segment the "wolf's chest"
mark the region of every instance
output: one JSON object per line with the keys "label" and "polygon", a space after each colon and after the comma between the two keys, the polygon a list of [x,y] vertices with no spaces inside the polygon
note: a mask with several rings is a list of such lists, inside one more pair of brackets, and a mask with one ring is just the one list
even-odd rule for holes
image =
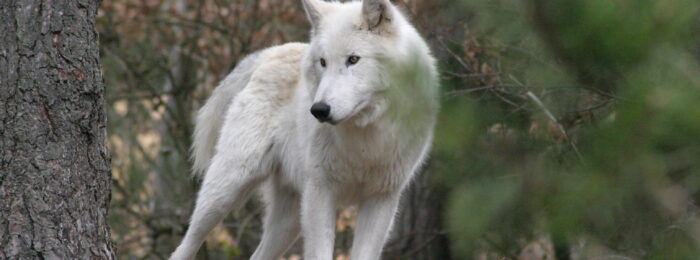
{"label": "wolf's chest", "polygon": [[404,156],[402,152],[400,143],[395,140],[370,141],[366,140],[355,140],[343,144],[330,146],[327,153],[321,162],[325,177],[346,193],[351,193],[356,192],[365,194],[370,193],[380,193],[389,192],[400,188],[407,178],[407,169]]}

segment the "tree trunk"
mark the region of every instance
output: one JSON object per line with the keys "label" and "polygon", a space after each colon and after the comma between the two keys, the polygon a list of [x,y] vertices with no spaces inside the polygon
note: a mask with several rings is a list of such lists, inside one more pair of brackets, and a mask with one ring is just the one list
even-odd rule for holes
{"label": "tree trunk", "polygon": [[445,230],[444,231],[442,220],[447,195],[445,189],[432,182],[430,169],[427,167],[415,177],[409,188],[403,193],[399,209],[399,213],[395,221],[391,239],[385,247],[382,259],[392,260],[397,259],[426,260],[447,260],[452,259]]}
{"label": "tree trunk", "polygon": [[0,259],[114,259],[107,218],[111,183],[110,156],[106,144],[106,124],[104,104],[104,87],[99,60],[98,36],[94,28],[99,0],[0,0]]}

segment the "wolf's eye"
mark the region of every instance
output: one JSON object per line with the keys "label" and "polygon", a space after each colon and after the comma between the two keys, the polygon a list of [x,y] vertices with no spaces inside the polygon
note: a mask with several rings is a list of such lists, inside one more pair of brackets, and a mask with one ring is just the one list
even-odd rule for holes
{"label": "wolf's eye", "polygon": [[323,58],[321,58],[320,61],[321,66],[325,68],[326,66],[326,60]]}
{"label": "wolf's eye", "polygon": [[348,57],[347,64],[349,65],[353,65],[357,63],[360,59],[360,57],[355,55],[351,55],[353,56]]}

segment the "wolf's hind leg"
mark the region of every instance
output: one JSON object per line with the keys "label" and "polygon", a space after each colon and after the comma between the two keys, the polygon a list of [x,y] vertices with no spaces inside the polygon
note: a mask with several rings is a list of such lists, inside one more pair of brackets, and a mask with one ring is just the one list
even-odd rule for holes
{"label": "wolf's hind leg", "polygon": [[255,189],[264,177],[256,170],[247,169],[245,166],[236,166],[235,160],[229,160],[215,156],[208,170],[198,196],[195,209],[191,218],[190,225],[185,236],[180,245],[172,255],[170,259],[177,260],[193,259],[196,253],[208,234],[223,218],[227,214],[233,209],[239,208],[254,192]]}
{"label": "wolf's hind leg", "polygon": [[269,199],[264,226],[264,233],[260,244],[250,260],[260,260],[279,259],[286,251],[299,237],[301,227],[300,220],[300,196],[298,192],[288,187],[283,187],[273,181],[270,186],[269,193]]}

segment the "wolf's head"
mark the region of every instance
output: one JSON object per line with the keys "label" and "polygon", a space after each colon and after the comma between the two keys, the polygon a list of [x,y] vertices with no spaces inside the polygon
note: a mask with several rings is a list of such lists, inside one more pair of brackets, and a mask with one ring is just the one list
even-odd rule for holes
{"label": "wolf's head", "polygon": [[396,45],[401,26],[397,23],[405,21],[389,0],[365,0],[361,2],[338,3],[319,0],[302,0],[308,18],[312,25],[310,47],[303,62],[304,76],[313,102],[310,111],[319,121],[335,124],[350,118],[357,119],[359,125],[365,125],[380,116],[386,103],[380,95],[388,86],[386,79],[387,68],[399,51]]}

